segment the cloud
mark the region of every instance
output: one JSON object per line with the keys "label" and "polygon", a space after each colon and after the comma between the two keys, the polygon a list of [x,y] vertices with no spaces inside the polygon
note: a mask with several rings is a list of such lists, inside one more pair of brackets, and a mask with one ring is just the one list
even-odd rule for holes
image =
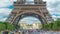
{"label": "cloud", "polygon": [[[13,6],[13,2],[18,0],[0,0],[0,21],[4,21],[8,16],[8,15],[12,10],[14,7]],[[60,0],[45,0],[43,1],[47,1],[47,8],[49,12],[52,16],[54,19],[59,18],[60,18]],[[31,19],[32,19],[32,18],[31,17]]]}
{"label": "cloud", "polygon": [[45,0],[43,1],[47,1],[47,8],[49,12],[52,16],[55,20],[56,19],[60,17],[60,0]]}
{"label": "cloud", "polygon": [[39,21],[40,20],[34,17],[33,17],[29,16],[31,17],[26,17],[22,19],[21,19],[19,23],[24,22],[29,23],[27,24],[37,23],[35,22],[42,23]]}
{"label": "cloud", "polygon": [[0,21],[5,21],[9,14],[12,10],[12,9],[5,8],[1,8],[0,11]]}
{"label": "cloud", "polygon": [[15,4],[13,2],[18,0],[0,0],[0,8],[9,7],[9,6]]}
{"label": "cloud", "polygon": [[0,0],[0,2],[13,2],[18,0]]}
{"label": "cloud", "polygon": [[0,8],[7,7],[11,5],[13,5],[13,3],[9,2],[0,2]]}
{"label": "cloud", "polygon": [[12,10],[13,8],[13,4],[14,0],[0,0],[0,21],[5,21],[7,18],[9,14]]}

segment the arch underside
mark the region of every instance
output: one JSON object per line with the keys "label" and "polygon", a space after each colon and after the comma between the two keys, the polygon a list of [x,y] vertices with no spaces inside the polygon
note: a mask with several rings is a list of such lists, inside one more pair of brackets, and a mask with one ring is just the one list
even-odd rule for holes
{"label": "arch underside", "polygon": [[21,13],[20,15],[20,12],[14,20],[13,23],[16,27],[17,30],[19,28],[18,25],[19,22],[22,18],[30,16],[34,17],[38,19],[39,19],[39,20],[41,23],[44,29],[44,24],[46,24],[47,23],[45,19],[41,16],[40,15],[40,14],[32,12],[31,13],[29,12],[24,12],[26,13]]}
{"label": "arch underside", "polygon": [[22,18],[30,16],[34,17],[40,20],[38,21],[41,21],[41,25],[42,24],[46,23],[44,19],[44,17],[43,19],[40,15],[33,13],[25,13],[23,14],[22,14],[16,17],[16,18],[13,23],[17,25]]}

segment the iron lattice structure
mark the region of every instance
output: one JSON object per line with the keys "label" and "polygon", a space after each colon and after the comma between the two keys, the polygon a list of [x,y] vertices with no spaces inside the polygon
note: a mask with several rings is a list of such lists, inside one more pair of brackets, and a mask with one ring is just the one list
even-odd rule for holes
{"label": "iron lattice structure", "polygon": [[17,25],[19,21],[23,18],[28,16],[32,16],[38,18],[41,22],[43,24],[50,23],[48,22],[53,22],[53,20],[46,7],[46,2],[45,2],[41,0],[34,0],[33,4],[29,4],[33,2],[26,2],[26,0],[17,0],[17,2],[14,2],[14,8],[9,15],[8,19],[6,21],[14,24]]}

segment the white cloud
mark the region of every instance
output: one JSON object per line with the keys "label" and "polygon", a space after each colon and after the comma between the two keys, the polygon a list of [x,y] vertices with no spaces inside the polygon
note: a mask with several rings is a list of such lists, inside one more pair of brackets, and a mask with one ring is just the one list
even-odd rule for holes
{"label": "white cloud", "polygon": [[8,7],[9,6],[14,4],[10,2],[0,2],[0,8],[4,7]]}
{"label": "white cloud", "polygon": [[17,0],[0,0],[0,8],[3,7],[7,7],[14,4],[12,3]]}
{"label": "white cloud", "polygon": [[[45,0],[43,1],[47,1],[47,8],[50,13],[54,19],[60,18],[60,0]],[[54,15],[53,16],[53,14],[54,14]],[[59,16],[56,16],[57,15]]]}
{"label": "white cloud", "polygon": [[0,2],[13,2],[17,0],[15,0],[0,0]]}
{"label": "white cloud", "polygon": [[5,8],[1,8],[0,11],[0,13],[7,14],[8,14],[13,10],[11,9]]}
{"label": "white cloud", "polygon": [[22,19],[21,19],[19,23],[24,22],[29,24],[36,23],[34,22],[42,23],[39,21],[40,20],[34,17],[29,16],[31,17],[26,17]]}
{"label": "white cloud", "polygon": [[[18,1],[16,0],[0,0],[0,21],[2,21],[6,19],[7,18],[4,18],[2,17],[8,15],[11,11],[11,9],[5,8],[1,8],[3,7],[7,7],[14,4],[13,3],[14,1]],[[55,20],[56,16],[51,14],[60,14],[60,0],[45,0],[43,1],[47,1],[47,8],[50,13]],[[60,16],[57,16],[58,19]]]}
{"label": "white cloud", "polygon": [[0,17],[0,21],[4,21],[8,18],[4,18]]}
{"label": "white cloud", "polygon": [[9,14],[12,10],[12,9],[5,8],[1,8],[0,11],[0,21],[5,21],[6,17],[7,18]]}

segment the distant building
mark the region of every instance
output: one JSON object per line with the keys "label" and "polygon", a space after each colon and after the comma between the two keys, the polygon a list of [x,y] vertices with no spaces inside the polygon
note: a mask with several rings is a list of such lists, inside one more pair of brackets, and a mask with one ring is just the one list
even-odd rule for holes
{"label": "distant building", "polygon": [[38,29],[42,28],[42,24],[40,23],[36,23],[38,22],[31,24],[33,25],[33,29]]}
{"label": "distant building", "polygon": [[36,23],[30,24],[24,23],[20,23],[20,27],[22,27],[22,29],[38,29],[42,28],[42,24],[40,23]]}

